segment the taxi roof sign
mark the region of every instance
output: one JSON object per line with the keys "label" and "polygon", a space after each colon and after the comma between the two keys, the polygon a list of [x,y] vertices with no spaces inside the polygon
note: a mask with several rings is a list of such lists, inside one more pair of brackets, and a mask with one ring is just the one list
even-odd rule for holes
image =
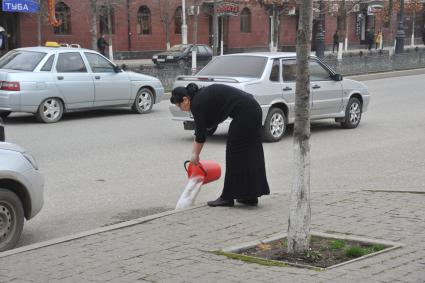
{"label": "taxi roof sign", "polygon": [[45,44],[46,47],[60,47],[60,45],[56,42],[51,41],[47,41]]}

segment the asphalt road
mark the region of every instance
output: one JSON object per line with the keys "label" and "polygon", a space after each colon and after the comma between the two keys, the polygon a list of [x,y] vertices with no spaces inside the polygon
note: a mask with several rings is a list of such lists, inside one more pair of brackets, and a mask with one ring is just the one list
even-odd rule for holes
{"label": "asphalt road", "polygon": [[[25,224],[20,246],[92,229],[98,227],[174,208],[187,180],[182,162],[190,157],[192,133],[183,130],[181,124],[172,120],[168,110],[168,100],[154,106],[154,111],[147,115],[136,115],[125,109],[107,110],[68,114],[57,124],[40,124],[29,114],[13,114],[6,122],[6,140],[23,146],[35,156],[46,179],[44,208],[38,216]],[[369,111],[365,113],[358,128],[353,130],[343,130],[332,119],[312,123],[311,150],[311,191],[390,190],[425,191],[425,100],[423,86],[425,74],[363,81],[369,86],[372,97]],[[292,178],[292,140],[290,131],[281,142],[264,145],[268,178],[272,192],[289,192]],[[218,129],[217,134],[208,140],[200,157],[218,161],[224,168],[226,125]],[[196,202],[203,202],[217,197],[220,193],[223,179],[203,187]]]}

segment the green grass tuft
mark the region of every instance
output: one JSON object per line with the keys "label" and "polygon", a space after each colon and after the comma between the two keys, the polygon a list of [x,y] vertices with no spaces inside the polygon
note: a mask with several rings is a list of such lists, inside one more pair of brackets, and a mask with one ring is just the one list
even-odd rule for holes
{"label": "green grass tuft", "polygon": [[345,251],[346,256],[354,258],[360,257],[368,253],[367,252],[365,249],[364,249],[360,247],[356,246],[352,246],[348,248]]}
{"label": "green grass tuft", "polygon": [[344,248],[346,244],[344,240],[338,239],[334,240],[329,241],[329,245],[331,248],[331,249],[335,250],[339,250]]}

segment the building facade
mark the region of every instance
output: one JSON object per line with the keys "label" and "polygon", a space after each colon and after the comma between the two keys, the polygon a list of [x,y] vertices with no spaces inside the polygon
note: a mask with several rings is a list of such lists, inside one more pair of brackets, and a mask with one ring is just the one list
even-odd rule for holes
{"label": "building facade", "polygon": [[[178,44],[182,42],[182,0],[111,0],[101,1],[97,0],[97,37],[103,33],[107,40],[111,39],[115,56],[123,58],[136,57],[150,57],[152,53],[166,49],[168,44]],[[56,18],[62,21],[59,27],[51,27],[46,10],[47,0],[41,0],[41,8],[39,13],[15,13],[0,11],[0,26],[4,27],[9,37],[2,52],[18,47],[33,46],[49,41],[80,44],[84,48],[92,48],[91,15],[90,0],[60,0],[55,3]],[[229,4],[234,15],[225,15],[218,17],[218,50],[220,50],[222,40],[224,52],[269,50],[271,38],[271,27],[275,24],[279,24],[278,50],[295,51],[298,14],[296,7],[289,4],[280,10],[279,23],[274,22],[265,8],[256,1],[246,1],[230,0]],[[369,8],[372,2],[359,2],[358,6],[351,9],[347,16],[347,39],[350,47],[358,47],[365,43],[367,30],[383,30],[384,42],[393,37],[397,28],[396,15],[392,16],[390,23]],[[214,45],[214,6],[212,1],[184,0],[186,5],[187,39],[189,43],[196,42]],[[324,1],[323,26],[325,33],[325,45],[332,46],[333,34],[337,28],[337,8],[329,1]],[[421,11],[416,13],[415,26],[418,39],[424,30],[424,15],[423,6]],[[320,9],[316,1],[313,24],[313,46],[320,22]],[[406,24],[406,38],[413,30]]]}

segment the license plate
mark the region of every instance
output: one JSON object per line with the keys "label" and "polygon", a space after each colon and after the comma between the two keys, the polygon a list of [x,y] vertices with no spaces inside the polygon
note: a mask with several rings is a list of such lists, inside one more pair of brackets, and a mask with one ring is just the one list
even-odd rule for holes
{"label": "license plate", "polygon": [[159,59],[158,57],[157,61],[160,62],[165,62],[165,59]]}

